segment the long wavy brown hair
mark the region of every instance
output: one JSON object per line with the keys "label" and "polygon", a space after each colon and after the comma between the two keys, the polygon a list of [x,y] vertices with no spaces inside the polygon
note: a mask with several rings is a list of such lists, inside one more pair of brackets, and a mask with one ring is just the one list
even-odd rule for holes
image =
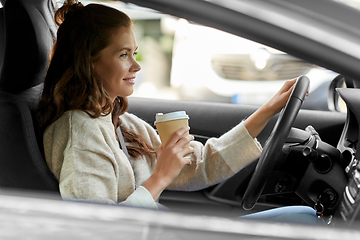
{"label": "long wavy brown hair", "polygon": [[141,136],[130,131],[121,126],[121,121],[119,116],[126,112],[128,107],[128,101],[126,97],[118,97],[117,101],[112,101],[104,87],[102,81],[96,77],[92,65],[92,59],[96,59],[99,55],[100,51],[108,46],[111,40],[111,36],[121,27],[132,27],[132,21],[126,14],[113,8],[97,4],[90,4],[84,7],[81,3],[76,0],[67,0],[62,7],[57,10],[55,14],[55,21],[58,26],[57,39],[53,47],[51,55],[51,59],[46,77],[44,83],[44,87],[40,102],[36,114],[39,127],[39,135],[43,136],[45,129],[63,115],[66,111],[75,109],[84,111],[91,117],[95,118],[105,115],[112,114],[114,131],[119,125],[123,133],[125,141],[135,143],[134,146],[128,146],[128,151],[131,156],[135,156],[154,153],[153,148],[143,140]]}

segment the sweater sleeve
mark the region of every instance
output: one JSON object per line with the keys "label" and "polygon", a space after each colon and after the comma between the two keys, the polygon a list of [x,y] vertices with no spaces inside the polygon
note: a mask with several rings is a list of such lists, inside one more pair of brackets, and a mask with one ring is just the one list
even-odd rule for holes
{"label": "sweater sleeve", "polygon": [[119,204],[121,205],[133,207],[147,208],[154,209],[159,209],[159,204],[156,202],[154,200],[152,196],[148,190],[145,187],[141,186],[140,186],[124,201]]}
{"label": "sweater sleeve", "polygon": [[186,165],[180,174],[168,188],[171,190],[181,190],[185,191],[198,190],[220,182],[232,176],[244,167],[259,157],[261,153],[262,149],[260,144],[257,140],[252,138],[245,127],[244,123],[242,121],[241,123],[228,132],[223,135],[219,138],[211,138],[203,145],[199,142],[195,141],[191,142],[191,145],[195,150],[191,157],[192,162],[191,166]]}

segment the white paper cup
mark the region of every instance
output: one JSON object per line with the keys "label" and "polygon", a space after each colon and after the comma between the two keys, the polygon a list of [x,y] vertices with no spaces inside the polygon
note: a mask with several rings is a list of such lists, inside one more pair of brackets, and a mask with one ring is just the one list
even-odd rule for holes
{"label": "white paper cup", "polygon": [[[176,111],[178,112],[173,112],[165,114],[161,113],[157,113],[155,118],[155,122],[154,123],[157,129],[163,146],[164,146],[176,131],[183,127],[188,126],[188,120],[189,118],[185,111]],[[187,131],[182,137],[189,135],[189,131]],[[189,147],[188,143],[185,147]],[[185,156],[189,158],[190,155]]]}

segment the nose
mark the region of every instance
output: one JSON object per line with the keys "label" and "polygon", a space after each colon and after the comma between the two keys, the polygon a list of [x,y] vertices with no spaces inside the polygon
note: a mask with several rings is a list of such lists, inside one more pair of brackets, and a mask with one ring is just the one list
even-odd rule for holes
{"label": "nose", "polygon": [[137,72],[141,70],[141,66],[140,65],[136,60],[134,57],[133,62],[131,69],[132,72]]}

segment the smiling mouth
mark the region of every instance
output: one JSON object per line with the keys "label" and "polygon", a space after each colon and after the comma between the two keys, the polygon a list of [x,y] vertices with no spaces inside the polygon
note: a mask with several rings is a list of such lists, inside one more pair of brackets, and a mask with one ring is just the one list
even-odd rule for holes
{"label": "smiling mouth", "polygon": [[135,78],[126,78],[124,79],[123,80],[130,83],[135,83]]}

